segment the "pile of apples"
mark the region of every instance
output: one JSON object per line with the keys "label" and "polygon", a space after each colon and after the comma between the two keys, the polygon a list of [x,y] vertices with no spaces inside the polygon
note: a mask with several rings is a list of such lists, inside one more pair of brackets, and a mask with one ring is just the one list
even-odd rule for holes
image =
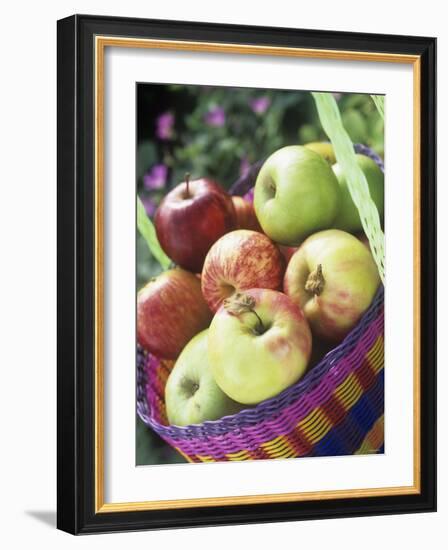
{"label": "pile of apples", "polygon": [[[255,183],[253,204],[240,197],[232,197],[217,183],[208,179],[182,182],[165,197],[155,215],[155,226],[160,245],[176,266],[152,280],[137,294],[137,334],[139,344],[159,359],[172,361],[173,366],[165,388],[165,402],[168,421],[176,425],[188,425],[221,418],[275,396],[299,380],[313,364],[312,350],[337,344],[348,334],[371,304],[380,282],[379,275],[366,238],[361,237],[361,220],[347,188],[345,177],[335,158],[331,144],[317,143],[304,146],[287,146],[273,153],[262,166]],[[369,157],[358,155],[357,160],[366,177],[372,197],[382,218],[384,207],[383,173]]]}

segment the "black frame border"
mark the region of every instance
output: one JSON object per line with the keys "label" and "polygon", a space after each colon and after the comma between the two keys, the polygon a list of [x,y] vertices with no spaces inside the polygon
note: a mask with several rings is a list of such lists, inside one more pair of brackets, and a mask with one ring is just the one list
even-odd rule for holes
{"label": "black frame border", "polygon": [[[58,21],[57,28],[57,133],[58,223],[57,266],[58,362],[57,385],[57,528],[73,534],[270,522],[436,511],[436,42],[435,38],[264,27],[78,15]],[[94,40],[97,35],[210,42],[416,55],[421,58],[421,259],[421,493],[415,495],[351,498],[305,502],[254,504],[163,510],[95,513],[94,402],[94,227],[94,174]]]}

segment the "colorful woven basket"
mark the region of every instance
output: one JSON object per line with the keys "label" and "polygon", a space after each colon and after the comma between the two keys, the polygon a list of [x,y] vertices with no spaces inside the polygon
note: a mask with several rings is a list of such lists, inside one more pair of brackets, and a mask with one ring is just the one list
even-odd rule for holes
{"label": "colorful woven basket", "polygon": [[[156,359],[139,347],[137,357],[137,412],[142,421],[191,462],[228,461],[316,456],[328,456],[377,453],[384,452],[384,293],[382,285],[369,309],[358,324],[339,345],[328,353],[294,385],[277,396],[231,416],[186,427],[168,425],[164,403],[164,387],[173,363]],[[254,171],[236,183],[232,190],[233,194],[244,194],[251,188],[259,168],[254,166]],[[380,164],[371,151],[361,146],[356,146],[359,152],[367,153]]]}

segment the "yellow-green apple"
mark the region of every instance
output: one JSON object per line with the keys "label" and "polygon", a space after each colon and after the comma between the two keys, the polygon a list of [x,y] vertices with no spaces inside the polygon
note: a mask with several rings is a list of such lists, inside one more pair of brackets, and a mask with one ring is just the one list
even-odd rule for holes
{"label": "yellow-green apple", "polygon": [[236,225],[238,229],[248,229],[256,231],[262,231],[259,223],[256,217],[254,208],[252,203],[240,196],[232,196],[232,199],[236,213]]}
{"label": "yellow-green apple", "polygon": [[[333,223],[333,227],[350,232],[357,232],[362,230],[362,225],[358,210],[353,201],[347,185],[347,181],[340,165],[335,163],[332,168],[338,180],[340,188],[340,194],[339,209],[337,214]],[[356,158],[359,166],[365,174],[371,197],[377,208],[381,219],[383,219],[384,209],[384,176],[381,170],[375,162],[365,155],[357,154]]]}
{"label": "yellow-green apple", "polygon": [[330,227],[337,213],[339,196],[338,182],[329,164],[319,153],[302,146],[287,146],[273,153],[262,166],[256,181],[254,196],[254,205],[257,218],[264,232],[274,241],[283,245],[296,246],[306,237],[316,231]]}
{"label": "yellow-green apple", "polygon": [[335,163],[336,159],[333,147],[331,143],[327,142],[311,142],[304,145],[305,147],[314,151],[318,153],[325,158],[326,161],[331,165]]}
{"label": "yellow-green apple", "polygon": [[276,395],[300,379],[306,371],[311,352],[312,342],[311,331],[302,311],[289,297],[280,292],[267,289],[250,289],[241,293],[237,293],[226,300],[215,315],[209,329],[208,355],[214,378],[222,390],[235,401],[246,404],[255,404]]}
{"label": "yellow-green apple", "polygon": [[291,259],[286,270],[283,287],[284,291],[296,305],[302,308],[313,332],[324,339],[334,342],[341,341],[358,322],[371,303],[380,282],[378,270],[371,253],[365,245],[353,235],[340,230],[326,230],[315,234],[306,239]]}
{"label": "yellow-green apple", "polygon": [[219,387],[214,380],[207,356],[208,338],[208,328],[198,334],[187,344],[178,358],[168,378],[165,388],[165,401],[168,420],[170,424],[183,426],[201,423],[207,420],[216,420],[222,417],[236,413],[244,407],[240,404],[236,403],[227,396]]}
{"label": "yellow-green apple", "polygon": [[208,327],[212,317],[211,313],[202,296],[200,279],[193,274],[180,268],[176,268],[165,272],[148,282],[139,292],[137,296],[137,339],[142,346],[157,357],[165,359],[176,359],[185,345],[199,332]]}
{"label": "yellow-green apple", "polygon": [[266,235],[254,231],[241,229],[231,232],[220,238],[211,248],[205,260],[201,279],[202,293],[211,310],[215,313],[224,300],[235,292],[256,287],[274,289],[280,289],[282,283],[285,266],[284,258],[278,249]]}
{"label": "yellow-green apple", "polygon": [[166,195],[156,212],[154,220],[157,236],[161,246],[167,255],[178,265],[192,272],[200,272],[206,255],[211,246],[219,237],[236,228],[236,215],[231,196],[217,183],[207,178],[190,181],[187,173],[186,181],[181,183]]}

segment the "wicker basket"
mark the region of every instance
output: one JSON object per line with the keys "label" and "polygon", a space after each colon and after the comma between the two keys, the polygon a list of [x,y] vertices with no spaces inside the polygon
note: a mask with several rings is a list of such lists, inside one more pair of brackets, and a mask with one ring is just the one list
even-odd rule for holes
{"label": "wicker basket", "polygon": [[[384,452],[384,293],[382,285],[369,309],[358,324],[339,345],[328,353],[295,384],[273,398],[231,416],[186,427],[168,425],[164,405],[164,387],[173,362],[158,360],[138,347],[137,362],[137,412],[142,421],[191,462],[197,462],[325,456],[377,453]],[[237,181],[231,190],[234,194],[243,195],[251,189],[260,165],[255,165],[245,177]],[[381,159],[363,145],[355,145],[356,151],[371,156],[383,170]]]}

